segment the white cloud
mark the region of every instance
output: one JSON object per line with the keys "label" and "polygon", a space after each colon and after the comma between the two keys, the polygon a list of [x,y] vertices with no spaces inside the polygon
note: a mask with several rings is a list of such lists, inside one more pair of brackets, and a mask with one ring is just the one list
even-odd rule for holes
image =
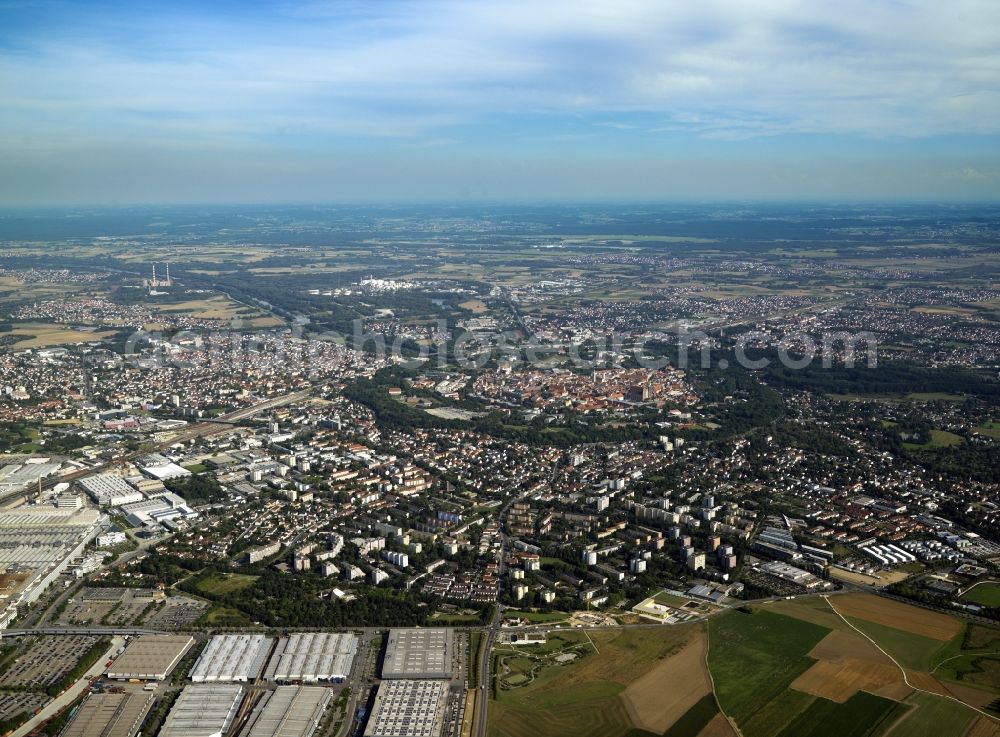
{"label": "white cloud", "polygon": [[23,127],[84,132],[124,130],[171,136],[268,135],[279,130],[318,134],[359,133],[396,136],[425,134],[499,114],[658,113],[675,130],[728,138],[798,132],[904,137],[949,133],[997,133],[1000,122],[1000,2],[974,0],[935,2],[765,0],[677,2],[658,0],[577,0],[486,2],[430,0],[423,2],[292,5],[281,18],[152,18],[123,27],[96,19],[79,29],[56,29],[42,37],[17,39],[27,52],[0,52],[0,130],[9,133]]}

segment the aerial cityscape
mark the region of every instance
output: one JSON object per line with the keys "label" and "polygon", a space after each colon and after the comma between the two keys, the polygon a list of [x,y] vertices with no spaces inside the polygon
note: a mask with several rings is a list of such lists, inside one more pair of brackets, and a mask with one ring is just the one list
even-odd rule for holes
{"label": "aerial cityscape", "polygon": [[118,2],[0,3],[0,732],[0,736],[79,737],[1000,737],[1000,117],[1000,8],[986,3],[847,3],[839,13],[808,2],[610,3],[254,3],[137,8]]}

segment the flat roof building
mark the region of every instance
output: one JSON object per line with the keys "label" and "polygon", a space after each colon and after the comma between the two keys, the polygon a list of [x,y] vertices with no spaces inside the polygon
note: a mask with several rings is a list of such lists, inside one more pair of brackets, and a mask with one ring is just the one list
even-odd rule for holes
{"label": "flat roof building", "polygon": [[81,479],[77,482],[80,486],[95,503],[104,506],[114,507],[141,501],[145,498],[142,493],[120,476],[112,474],[100,474]]}
{"label": "flat roof building", "polygon": [[234,684],[193,684],[185,687],[171,709],[157,737],[222,737],[231,726],[241,701],[242,687]]}
{"label": "flat roof building", "polygon": [[307,683],[322,681],[340,681],[348,678],[358,647],[358,637],[350,633],[296,633],[280,639],[276,651],[269,664],[266,676],[271,681],[289,681]]}
{"label": "flat roof building", "polygon": [[192,682],[245,682],[254,680],[259,675],[270,652],[273,640],[261,634],[233,634],[213,636],[198,659],[191,673]]}
{"label": "flat roof building", "polygon": [[408,680],[403,679],[380,682],[363,737],[440,737],[443,730],[448,684],[440,680]]}
{"label": "flat roof building", "polygon": [[138,731],[154,697],[151,693],[137,692],[89,694],[61,733],[59,737],[133,737]]}
{"label": "flat roof building", "polygon": [[280,686],[273,691],[265,691],[263,696],[254,709],[239,737],[312,737],[316,730],[332,695],[331,689],[319,687],[297,686]]}
{"label": "flat roof building", "polygon": [[382,671],[382,679],[451,679],[452,672],[453,633],[451,629],[439,628],[390,630],[386,653]]}
{"label": "flat roof building", "polygon": [[107,671],[108,678],[119,680],[139,679],[144,680],[165,680],[194,642],[193,637],[186,635],[144,635],[134,638],[122,655],[114,661]]}
{"label": "flat roof building", "polygon": [[16,508],[0,510],[0,611],[0,629],[15,616],[20,605],[32,603],[67,569],[72,559],[82,555],[86,545],[97,533],[100,514],[97,510],[33,505],[24,505]]}

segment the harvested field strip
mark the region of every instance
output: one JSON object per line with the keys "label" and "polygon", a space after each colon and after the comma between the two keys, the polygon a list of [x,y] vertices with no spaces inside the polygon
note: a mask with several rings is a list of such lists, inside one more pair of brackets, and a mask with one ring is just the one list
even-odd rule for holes
{"label": "harvested field strip", "polygon": [[963,737],[1000,737],[1000,726],[997,722],[986,717],[979,717],[968,730]]}
{"label": "harvested field strip", "polygon": [[[954,697],[945,695],[940,698],[951,699],[954,703],[964,705],[966,708],[971,709],[983,716],[989,718],[993,718],[992,716],[981,709],[970,705]],[[894,661],[903,673],[903,677],[907,684],[916,690],[922,690],[920,687],[910,681],[909,676],[902,665],[894,659]],[[837,610],[837,608],[831,603],[830,605],[839,616],[855,630],[864,634],[857,626],[853,624]],[[865,634],[872,643],[886,654],[892,657],[876,640]],[[928,679],[935,680],[927,673],[923,673]],[[824,596],[825,599],[829,602],[828,597]],[[933,691],[927,691],[930,693],[936,693]],[[1000,724],[1000,720],[994,720],[999,722]]]}
{"label": "harvested field strip", "polygon": [[844,616],[867,621],[901,630],[924,637],[941,641],[950,641],[962,632],[963,626],[961,621],[954,617],[871,594],[847,594],[836,597],[836,610]]}
{"label": "harvested field strip", "polygon": [[790,687],[842,704],[862,690],[873,693],[877,690],[900,680],[899,670],[890,664],[873,663],[853,658],[846,658],[838,661],[821,660],[815,664],[792,683]]}
{"label": "harvested field strip", "polygon": [[622,698],[634,724],[641,729],[660,734],[676,723],[707,696],[712,700],[713,714],[717,711],[704,664],[707,634],[702,630],[695,639],[675,654],[670,656],[631,683],[622,694]]}

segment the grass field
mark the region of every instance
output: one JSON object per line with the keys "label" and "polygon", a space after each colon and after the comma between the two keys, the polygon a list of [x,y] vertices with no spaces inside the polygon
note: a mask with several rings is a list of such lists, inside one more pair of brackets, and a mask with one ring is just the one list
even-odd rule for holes
{"label": "grass field", "polygon": [[1000,584],[990,582],[978,585],[969,591],[962,597],[964,600],[991,607],[1000,607]]}
{"label": "grass field", "polygon": [[963,438],[956,434],[947,431],[932,429],[930,432],[930,438],[928,442],[920,444],[912,443],[904,443],[904,447],[912,450],[921,449],[943,447],[949,447],[963,443]]}
{"label": "grass field", "polygon": [[919,671],[928,671],[939,659],[939,653],[945,646],[943,642],[881,624],[854,617],[848,617],[849,621],[866,635],[874,640],[902,666]]}
{"label": "grass field", "polygon": [[91,331],[74,329],[61,325],[42,323],[18,323],[8,333],[21,339],[4,347],[4,349],[13,351],[51,346],[94,342],[98,342],[104,338],[113,335],[115,331]]}
{"label": "grass field", "polygon": [[1000,439],[1000,422],[991,422],[981,426],[975,427],[974,430],[980,433],[996,439]]}
{"label": "grass field", "polygon": [[160,311],[170,313],[182,313],[187,314],[194,318],[216,320],[228,320],[241,316],[242,311],[247,310],[244,306],[223,296],[212,297],[162,305]]}
{"label": "grass field", "polygon": [[910,706],[910,710],[892,731],[892,737],[941,737],[949,734],[962,735],[975,718],[974,712],[952,701],[916,691],[904,702]]}
{"label": "grass field", "polygon": [[711,620],[709,624],[711,644],[709,664],[715,683],[716,693],[724,712],[740,723],[746,722],[759,710],[782,693],[792,682],[816,662],[807,655],[831,630],[809,622],[762,610],[749,614],[735,611]]}
{"label": "grass field", "polygon": [[549,612],[537,612],[525,610],[505,610],[504,615],[505,618],[514,618],[525,619],[532,623],[544,623],[561,622],[567,620],[570,615],[566,612],[557,611]]}
{"label": "grass field", "polygon": [[238,610],[232,608],[220,606],[213,606],[200,617],[196,624],[204,626],[229,627],[245,627],[253,624],[246,615]]}
{"label": "grass field", "polygon": [[225,595],[251,586],[257,581],[258,576],[224,573],[215,575],[199,580],[197,584],[198,590],[205,594],[214,595]]}
{"label": "grass field", "polygon": [[[672,657],[690,651],[690,646],[705,634],[704,626],[679,626],[645,630],[607,629],[587,633],[570,630],[550,633],[547,644],[522,650],[496,648],[493,661],[502,652],[508,665],[518,670],[532,667],[530,655],[572,650],[589,653],[573,661],[536,670],[526,685],[500,689],[490,704],[488,734],[493,737],[635,737],[654,734],[637,727],[629,711],[658,707],[661,700],[681,683],[669,673]],[[645,693],[641,678],[659,669],[653,677],[656,686],[655,697]],[[684,715],[705,693],[701,693],[682,709],[670,723]],[[691,663],[685,663],[685,673],[691,677]],[[624,698],[627,690],[632,700]]]}

